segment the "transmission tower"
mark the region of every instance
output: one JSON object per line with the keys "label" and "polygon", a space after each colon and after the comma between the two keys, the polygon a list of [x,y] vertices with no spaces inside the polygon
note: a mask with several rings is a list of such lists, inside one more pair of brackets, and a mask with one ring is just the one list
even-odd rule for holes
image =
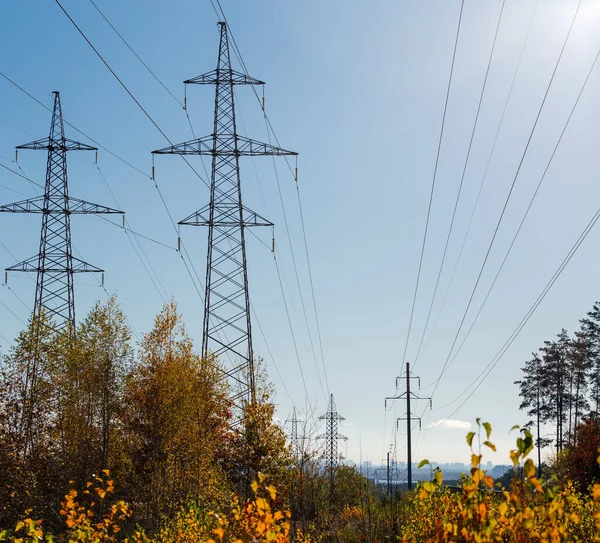
{"label": "transmission tower", "polygon": [[303,453],[298,435],[298,423],[302,421],[297,418],[296,407],[293,407],[292,419],[288,421],[291,423],[290,440],[291,447],[292,453],[296,459],[300,459]]}
{"label": "transmission tower", "polygon": [[65,138],[61,105],[59,93],[55,91],[53,111],[49,137],[19,146],[16,150],[22,149],[45,150],[48,154],[44,195],[2,206],[0,212],[15,213],[42,213],[42,222],[39,251],[37,255],[6,269],[7,276],[9,271],[37,273],[37,278],[33,314],[33,349],[28,358],[25,380],[25,399],[22,412],[21,431],[24,454],[31,450],[35,437],[34,424],[37,393],[39,357],[38,345],[40,316],[44,315],[44,319],[54,330],[71,335],[75,329],[75,314],[73,278],[75,273],[104,271],[73,256],[71,243],[70,214],[110,214],[123,212],[68,196],[66,152],[75,150],[98,151],[94,147]]}
{"label": "transmission tower", "polygon": [[[405,380],[406,384],[406,391],[400,395],[385,398],[385,405],[387,409],[387,400],[393,400],[406,399],[406,417],[399,417],[396,422],[396,427],[398,427],[398,422],[402,420],[406,420],[407,432],[407,482],[408,490],[412,490],[412,444],[411,440],[412,436],[412,430],[411,421],[419,421],[419,429],[421,426],[421,419],[418,417],[413,417],[411,410],[411,399],[422,400],[429,400],[430,408],[432,400],[430,397],[424,398],[418,396],[411,392],[410,387],[410,379],[418,379],[420,388],[420,378],[410,374],[410,365],[407,361],[406,366]],[[403,377],[397,377],[396,383],[398,386],[398,381]]]}
{"label": "transmission tower", "polygon": [[348,438],[338,433],[339,422],[345,420],[344,417],[337,413],[333,394],[331,394],[327,410],[327,412],[319,417],[320,420],[325,420],[326,429],[325,434],[318,436],[317,439],[325,439],[325,466],[326,472],[329,478],[330,486],[330,496],[332,495],[334,482],[334,473],[339,461],[341,457],[338,452],[338,440],[347,440]]}
{"label": "transmission tower", "polygon": [[75,273],[104,271],[73,256],[71,243],[70,218],[71,214],[123,214],[120,211],[74,198],[69,198],[66,155],[68,151],[97,151],[97,148],[66,138],[64,134],[64,126],[59,92],[55,91],[53,112],[49,137],[22,145],[17,146],[17,154],[19,149],[44,150],[48,152],[44,195],[6,205],[0,206],[0,212],[15,213],[42,213],[42,221],[39,254],[6,269],[7,273],[11,271],[37,273],[37,279],[33,315],[35,321],[43,313],[51,320],[53,328],[59,331],[73,331],[75,326],[75,312],[73,279]]}
{"label": "transmission tower", "polygon": [[255,400],[255,378],[245,240],[245,228],[274,225],[242,204],[239,158],[243,156],[293,155],[297,153],[244,137],[237,134],[234,95],[234,85],[263,85],[264,82],[233,70],[231,66],[227,27],[224,22],[219,22],[220,36],[217,69],[188,80],[184,84],[216,85],[213,134],[152,152],[156,154],[205,155],[212,157],[210,203],[180,221],[179,225],[208,226],[208,242],[202,347],[203,356],[214,353],[218,358],[225,354],[233,361],[226,374],[235,390],[232,398],[236,407],[242,408],[245,402]]}

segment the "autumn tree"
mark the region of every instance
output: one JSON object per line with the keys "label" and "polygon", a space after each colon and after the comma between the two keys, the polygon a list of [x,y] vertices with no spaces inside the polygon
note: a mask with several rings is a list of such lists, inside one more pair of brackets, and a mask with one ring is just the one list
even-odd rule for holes
{"label": "autumn tree", "polygon": [[597,460],[600,448],[600,421],[596,418],[586,418],[577,428],[577,440],[576,444],[567,447],[561,460],[565,469],[568,479],[574,482],[580,491],[587,491],[589,486],[595,482],[600,482],[600,467]]}
{"label": "autumn tree", "polygon": [[57,397],[52,385],[52,377],[57,356],[57,335],[54,331],[51,320],[43,313],[37,317],[31,317],[27,328],[18,335],[12,348],[2,361],[0,383],[0,432],[2,472],[0,488],[0,502],[9,505],[0,511],[0,519],[12,520],[13,516],[29,508],[43,518],[48,517],[56,497],[55,481],[61,478],[60,466],[56,462],[56,444],[51,433],[57,419]]}
{"label": "autumn tree", "polygon": [[53,437],[60,447],[60,459],[65,467],[65,475],[82,485],[92,474],[106,468],[114,468],[119,465],[120,440],[115,440],[116,435],[121,433],[120,426],[124,397],[125,376],[131,365],[133,353],[131,345],[131,333],[115,297],[111,297],[105,304],[97,303],[78,327],[75,337],[61,337],[57,360],[53,367],[52,386],[57,397],[57,414]]}
{"label": "autumn tree", "polygon": [[230,477],[235,488],[243,495],[249,495],[250,484],[256,479],[258,473],[265,473],[275,480],[283,479],[293,462],[291,451],[288,445],[285,433],[279,424],[274,420],[275,406],[272,400],[274,389],[268,378],[260,360],[255,366],[256,398],[254,402],[249,401],[243,405],[241,420],[234,430],[234,438],[231,444],[230,458],[228,469]]}
{"label": "autumn tree", "polygon": [[185,330],[175,303],[168,303],[156,318],[153,329],[143,337],[138,361],[128,376],[126,396],[125,425],[128,438],[128,456],[130,464],[130,491],[139,501],[140,512],[150,528],[155,528],[162,515],[195,501],[200,508],[209,508],[228,497],[227,477],[221,468],[230,437],[229,424],[230,409],[226,382],[216,360],[211,357],[205,359],[194,353],[192,342]]}

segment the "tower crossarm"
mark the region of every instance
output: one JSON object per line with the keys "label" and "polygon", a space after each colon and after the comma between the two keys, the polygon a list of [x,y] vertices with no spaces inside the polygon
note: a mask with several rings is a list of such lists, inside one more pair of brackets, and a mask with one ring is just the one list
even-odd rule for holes
{"label": "tower crossarm", "polygon": [[218,134],[217,136],[211,135],[152,151],[153,154],[205,155],[212,156],[294,156],[298,153],[245,137],[231,134]]}
{"label": "tower crossarm", "polygon": [[71,214],[124,214],[124,212],[101,205],[70,197],[68,198],[69,208],[64,207],[65,202],[64,197],[58,196],[54,196],[47,199],[43,196],[37,197],[0,206],[0,212],[17,213],[35,213],[58,214],[64,213]]}
{"label": "tower crossarm", "polygon": [[265,85],[263,81],[253,78],[248,75],[238,72],[233,69],[229,70],[216,69],[185,81],[184,84],[217,84],[240,85]]}
{"label": "tower crossarm", "polygon": [[[240,222],[239,207],[233,203],[229,204],[219,204],[220,209],[220,213],[216,214],[221,219],[211,221],[210,214],[210,204],[190,215],[178,223],[180,225],[203,226],[229,227],[240,226],[248,227],[261,226],[273,226],[273,223],[269,221],[255,212],[242,205],[243,217]],[[229,207],[229,213],[226,212]]]}
{"label": "tower crossarm", "polygon": [[53,151],[97,151],[98,148],[66,138],[59,139],[47,138],[42,139],[17,146],[16,149],[40,150]]}
{"label": "tower crossarm", "polygon": [[41,266],[38,254],[26,260],[5,269],[8,271],[35,273],[65,273],[69,271],[73,273],[84,273],[88,272],[101,273],[105,271],[75,257],[72,257],[73,266],[68,271],[62,262],[64,256],[59,252],[46,252],[45,259]]}

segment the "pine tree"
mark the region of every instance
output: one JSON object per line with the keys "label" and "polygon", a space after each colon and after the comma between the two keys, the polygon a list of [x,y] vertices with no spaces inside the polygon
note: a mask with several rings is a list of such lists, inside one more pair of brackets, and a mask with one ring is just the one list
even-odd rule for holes
{"label": "pine tree", "polygon": [[591,404],[591,409],[590,416],[595,418],[600,416],[600,301],[593,304],[593,309],[587,314],[587,318],[581,320],[581,332],[587,343],[588,348],[589,383]]}

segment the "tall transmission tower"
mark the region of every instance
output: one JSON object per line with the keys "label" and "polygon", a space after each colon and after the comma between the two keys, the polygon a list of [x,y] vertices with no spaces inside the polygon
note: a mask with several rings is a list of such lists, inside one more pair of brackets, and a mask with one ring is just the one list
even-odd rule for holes
{"label": "tall transmission tower", "polygon": [[[419,421],[419,429],[421,425],[421,419],[418,417],[413,417],[411,410],[411,399],[420,400],[429,400],[430,408],[432,400],[430,397],[424,398],[418,396],[411,392],[410,387],[410,383],[411,379],[418,379],[420,384],[420,378],[410,374],[410,365],[407,361],[406,366],[405,380],[406,384],[406,391],[399,395],[392,397],[385,397],[385,404],[387,408],[387,400],[395,400],[404,399],[406,402],[406,417],[399,417],[396,422],[396,427],[398,427],[398,422],[402,420],[406,420],[407,432],[407,482],[408,490],[412,490],[412,427],[411,425],[412,421]],[[396,379],[397,384],[402,377],[401,376]]]}
{"label": "tall transmission tower", "polygon": [[55,91],[53,111],[49,137],[17,146],[17,154],[19,149],[43,150],[48,152],[44,195],[6,205],[0,206],[0,212],[15,213],[42,213],[42,220],[39,253],[31,258],[7,268],[6,273],[11,271],[37,273],[37,279],[33,314],[35,320],[43,313],[52,321],[53,328],[60,331],[74,330],[75,322],[74,287],[73,281],[75,273],[93,272],[104,273],[102,269],[96,267],[73,256],[71,241],[70,218],[71,214],[120,214],[124,212],[71,197],[68,193],[67,163],[66,156],[68,151],[97,151],[97,148],[65,138],[61,104],[59,92]]}
{"label": "tall transmission tower", "polygon": [[43,314],[52,328],[61,333],[73,334],[75,329],[74,273],[95,272],[103,273],[102,269],[93,266],[73,256],[71,243],[70,216],[74,214],[122,214],[123,212],[75,198],[69,197],[66,156],[68,151],[97,151],[97,148],[65,138],[61,104],[59,92],[55,91],[53,111],[49,137],[18,146],[17,153],[19,149],[46,150],[48,154],[44,195],[2,206],[0,212],[15,213],[42,213],[42,219],[39,254],[6,269],[6,274],[10,271],[37,273],[37,278],[33,314],[34,329],[33,350],[28,358],[25,380],[25,401],[22,416],[23,451],[31,450],[34,439],[35,402],[37,395],[39,355],[38,347],[40,318]]}
{"label": "tall transmission tower", "polygon": [[318,436],[317,439],[325,439],[325,466],[326,472],[329,478],[330,486],[330,497],[333,493],[334,479],[334,473],[340,458],[338,451],[338,440],[348,440],[346,436],[339,434],[339,422],[346,419],[337,412],[333,394],[331,394],[327,410],[327,412],[319,417],[320,420],[325,420],[326,429],[325,434]]}
{"label": "tall transmission tower", "polygon": [[226,22],[219,22],[220,36],[217,69],[185,81],[184,84],[215,85],[214,129],[211,135],[154,151],[153,154],[205,155],[212,157],[209,204],[180,221],[179,225],[208,226],[208,241],[202,346],[203,355],[214,354],[218,357],[227,355],[233,363],[226,373],[235,391],[232,397],[235,406],[241,409],[246,401],[255,402],[255,377],[245,239],[245,228],[274,225],[269,221],[244,206],[242,200],[239,158],[243,156],[296,155],[297,153],[244,137],[237,134],[234,95],[234,85],[264,85],[261,81],[232,69]]}

